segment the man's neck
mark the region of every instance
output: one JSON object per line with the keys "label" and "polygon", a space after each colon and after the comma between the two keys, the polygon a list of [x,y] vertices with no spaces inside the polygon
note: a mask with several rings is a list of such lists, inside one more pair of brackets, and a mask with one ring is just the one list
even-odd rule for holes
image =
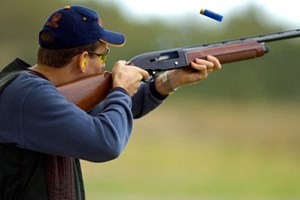
{"label": "man's neck", "polygon": [[53,84],[57,86],[65,83],[70,82],[79,78],[80,76],[80,74],[75,72],[73,68],[71,67],[66,66],[61,68],[56,68],[44,65],[37,64],[33,66],[29,68],[29,69],[37,72],[42,74],[50,80]]}

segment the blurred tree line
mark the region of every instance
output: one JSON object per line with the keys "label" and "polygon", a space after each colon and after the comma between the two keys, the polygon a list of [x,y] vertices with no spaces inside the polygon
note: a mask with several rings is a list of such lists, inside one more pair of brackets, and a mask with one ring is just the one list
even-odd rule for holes
{"label": "blurred tree line", "polygon": [[[0,69],[17,56],[31,64],[35,64],[36,51],[38,47],[38,33],[48,17],[53,11],[61,8],[66,5],[79,4],[93,8],[98,11],[106,28],[124,33],[127,38],[127,44],[122,48],[113,48],[107,64],[108,71],[115,61],[121,59],[128,60],[134,56],[146,52],[171,48],[191,46],[216,42],[273,32],[284,31],[283,26],[269,23],[262,9],[250,4],[244,9],[229,16],[225,16],[223,22],[218,24],[210,19],[197,15],[196,17],[191,15],[176,18],[172,16],[167,22],[157,18],[143,22],[126,16],[130,14],[116,6],[117,1],[106,1],[102,0],[94,1],[55,1],[45,0],[41,1],[35,0],[10,0],[1,3],[0,22]],[[179,99],[188,97],[203,98],[225,98],[231,100],[279,100],[298,101],[300,97],[300,81],[298,77],[300,73],[298,51],[300,42],[300,38],[267,44],[271,51],[265,57],[229,64],[225,64],[220,72],[211,74],[208,79],[200,84],[196,84],[181,89],[180,93],[176,94]]]}

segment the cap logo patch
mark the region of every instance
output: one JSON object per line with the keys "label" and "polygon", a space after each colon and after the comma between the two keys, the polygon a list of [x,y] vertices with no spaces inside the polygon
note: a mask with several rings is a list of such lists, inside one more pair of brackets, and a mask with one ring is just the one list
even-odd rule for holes
{"label": "cap logo patch", "polygon": [[58,24],[56,23],[60,20],[61,16],[61,13],[55,13],[50,20],[51,21],[47,21],[46,24],[46,26],[49,26],[54,28],[58,28]]}

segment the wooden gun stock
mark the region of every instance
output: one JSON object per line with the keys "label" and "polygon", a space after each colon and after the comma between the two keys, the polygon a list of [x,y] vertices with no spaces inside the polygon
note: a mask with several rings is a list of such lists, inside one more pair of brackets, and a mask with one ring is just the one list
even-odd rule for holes
{"label": "wooden gun stock", "polygon": [[65,97],[68,101],[73,103],[83,110],[88,112],[105,98],[112,87],[112,82],[111,73],[109,72],[106,72],[102,73],[86,77],[75,81],[57,86],[58,91]]}

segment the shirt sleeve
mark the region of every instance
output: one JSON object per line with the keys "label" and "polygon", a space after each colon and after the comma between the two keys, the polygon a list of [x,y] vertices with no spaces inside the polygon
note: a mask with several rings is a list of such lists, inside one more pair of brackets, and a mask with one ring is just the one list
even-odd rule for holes
{"label": "shirt sleeve", "polygon": [[157,91],[154,84],[154,79],[150,80],[152,81],[144,82],[142,83],[138,91],[132,98],[133,106],[132,104],[132,109],[133,115],[135,119],[139,118],[147,114],[155,109],[160,105],[164,102],[163,101],[169,96],[164,96],[157,92]]}
{"label": "shirt sleeve", "polygon": [[23,97],[20,109],[20,117],[21,147],[27,149],[53,155],[71,156],[76,158],[99,162],[107,161],[118,157],[128,142],[132,129],[133,118],[131,110],[132,104],[131,98],[123,90],[114,90],[110,92],[105,100],[101,104],[102,108],[101,112],[96,113],[92,116],[80,109],[75,105],[69,102],[57,91],[55,87],[48,84],[38,84],[27,91]]}
{"label": "shirt sleeve", "polygon": [[[164,100],[169,96],[164,96],[159,93],[156,89],[154,83],[154,78],[150,81],[146,82],[142,82],[142,83],[136,94],[132,97],[132,110],[133,118],[136,119],[140,118],[144,116],[155,109],[164,102]],[[95,114],[103,111],[103,102],[102,102],[94,108],[90,113],[91,115],[95,115]]]}

